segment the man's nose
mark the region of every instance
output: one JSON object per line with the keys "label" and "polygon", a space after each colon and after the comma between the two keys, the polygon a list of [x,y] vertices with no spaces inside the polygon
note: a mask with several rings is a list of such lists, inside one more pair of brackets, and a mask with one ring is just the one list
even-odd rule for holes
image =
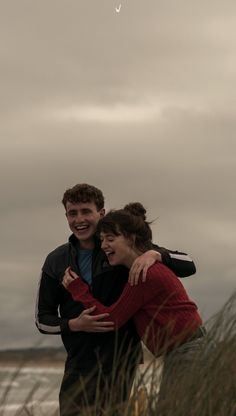
{"label": "man's nose", "polygon": [[75,219],[76,222],[82,222],[83,220],[83,214],[82,214],[79,212],[78,211]]}

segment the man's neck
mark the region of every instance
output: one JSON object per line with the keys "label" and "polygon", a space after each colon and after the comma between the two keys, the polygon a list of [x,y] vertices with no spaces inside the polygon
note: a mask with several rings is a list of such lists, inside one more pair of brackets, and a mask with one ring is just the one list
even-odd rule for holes
{"label": "man's neck", "polygon": [[95,245],[94,239],[90,240],[79,240],[80,247],[81,248],[79,249],[90,250],[94,249]]}

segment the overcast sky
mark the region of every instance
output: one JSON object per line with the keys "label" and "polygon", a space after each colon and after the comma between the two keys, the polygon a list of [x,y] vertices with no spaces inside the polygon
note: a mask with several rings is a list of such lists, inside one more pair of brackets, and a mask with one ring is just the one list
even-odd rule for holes
{"label": "overcast sky", "polygon": [[[185,286],[198,305],[205,321],[221,308],[235,288],[236,264],[235,258],[236,236],[235,218],[236,136],[236,4],[235,0],[86,0],[0,0],[0,134],[1,243],[0,258],[0,300],[1,348],[34,345],[39,342],[56,345],[58,337],[39,335],[34,326],[34,306],[40,269],[46,255],[53,249],[67,240],[69,233],[61,201],[65,189],[83,181],[92,184],[104,190],[107,208],[118,208],[128,202],[139,200],[147,207],[149,220],[159,217],[153,226],[154,240],[161,245],[188,252],[196,262],[197,275],[184,280]],[[120,13],[115,9],[121,4]]]}

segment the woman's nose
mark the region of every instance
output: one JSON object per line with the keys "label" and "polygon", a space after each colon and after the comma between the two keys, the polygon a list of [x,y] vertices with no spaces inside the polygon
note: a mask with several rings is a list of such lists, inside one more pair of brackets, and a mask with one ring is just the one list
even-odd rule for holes
{"label": "woman's nose", "polygon": [[103,240],[101,244],[101,248],[104,249],[105,249],[107,245],[105,241]]}

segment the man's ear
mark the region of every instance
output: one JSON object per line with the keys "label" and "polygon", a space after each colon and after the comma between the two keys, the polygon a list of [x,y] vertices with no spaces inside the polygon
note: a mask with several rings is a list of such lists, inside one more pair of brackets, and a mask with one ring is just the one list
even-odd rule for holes
{"label": "man's ear", "polygon": [[105,213],[105,208],[102,208],[100,211],[100,216],[101,218],[104,217]]}

